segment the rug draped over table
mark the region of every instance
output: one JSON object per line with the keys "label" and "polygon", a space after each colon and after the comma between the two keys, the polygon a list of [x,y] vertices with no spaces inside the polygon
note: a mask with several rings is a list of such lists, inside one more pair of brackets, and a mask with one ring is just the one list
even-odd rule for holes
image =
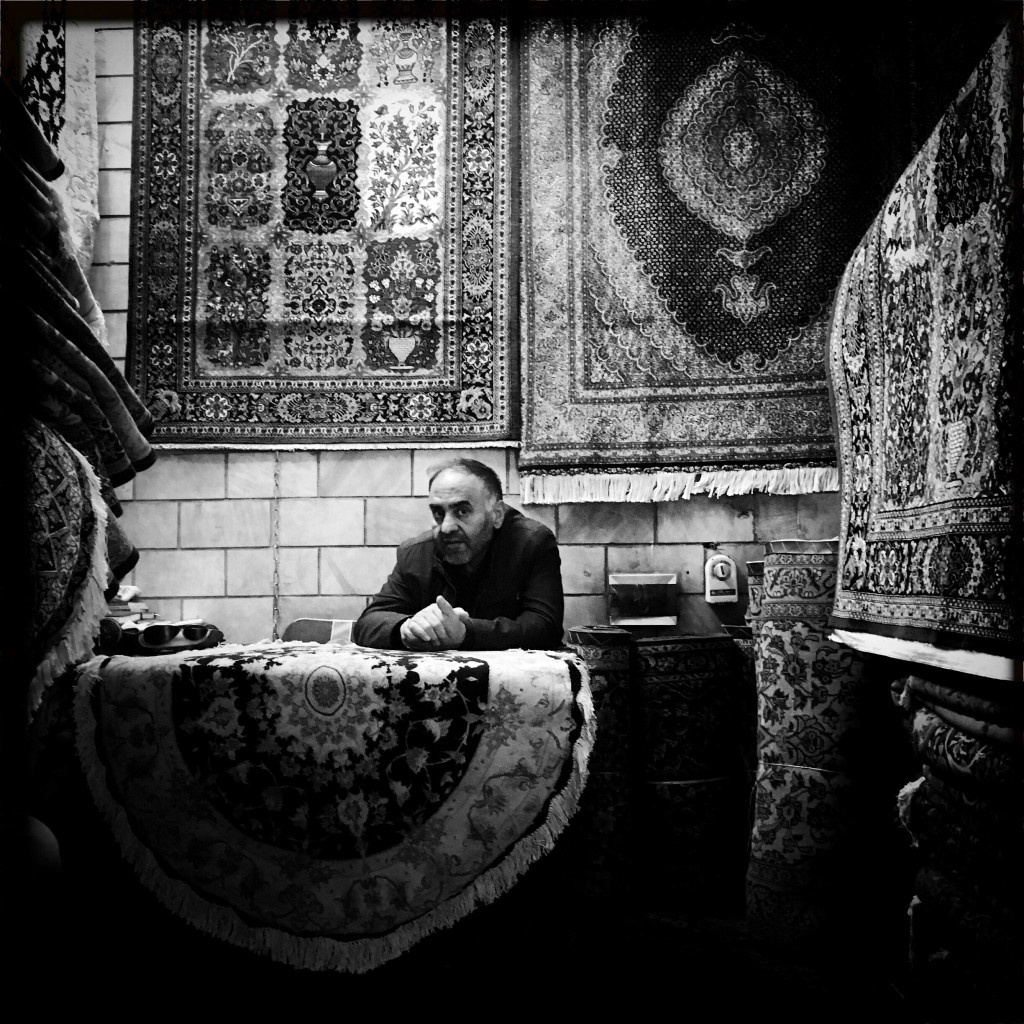
{"label": "rug draped over table", "polygon": [[1014,60],[1009,29],[1003,31],[898,182],[847,266],[836,301],[830,346],[842,476],[840,572],[832,622],[845,642],[874,653],[982,674],[1013,677],[1013,659],[1021,654],[1019,526],[1020,504],[1019,426],[1021,331],[1018,303],[1020,276],[1019,53]]}
{"label": "rug draped over table", "polygon": [[595,22],[535,22],[528,31],[523,62],[523,446],[521,460],[524,501],[668,500],[703,491],[720,494],[765,490],[784,494],[838,489],[826,378],[828,308],[847,256],[876,207],[856,170],[863,158],[844,131],[848,99],[831,38],[736,29],[715,32],[679,24],[636,18]]}
{"label": "rug draped over table", "polygon": [[314,5],[304,18],[259,20],[260,6],[246,4],[248,20],[161,20],[152,14],[136,23],[132,241],[128,362],[130,379],[158,416],[157,439],[179,443],[477,442],[509,438],[509,96],[508,30],[501,20],[345,19],[337,5]]}
{"label": "rug draped over table", "polygon": [[127,860],[160,901],[199,930],[284,963],[308,969],[363,972],[379,965],[507,891],[533,862],[549,851],[579,803],[595,730],[587,670],[571,653],[522,651],[415,655],[339,645],[270,642],[148,658],[96,658],[79,669],[76,717],[77,749],[94,798]]}

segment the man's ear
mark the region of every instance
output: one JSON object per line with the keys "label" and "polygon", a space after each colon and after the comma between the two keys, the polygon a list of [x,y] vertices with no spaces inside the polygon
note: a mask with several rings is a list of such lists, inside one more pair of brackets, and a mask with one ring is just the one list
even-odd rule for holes
{"label": "man's ear", "polygon": [[491,513],[493,527],[497,529],[501,527],[507,510],[507,507],[502,500],[497,500]]}

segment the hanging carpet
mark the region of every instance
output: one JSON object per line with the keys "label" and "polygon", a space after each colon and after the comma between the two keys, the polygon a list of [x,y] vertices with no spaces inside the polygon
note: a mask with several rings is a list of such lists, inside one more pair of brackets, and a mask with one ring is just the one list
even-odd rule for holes
{"label": "hanging carpet", "polygon": [[416,654],[297,642],[266,643],[150,657],[95,658],[79,669],[76,702],[77,747],[92,795],[127,861],[160,902],[200,931],[295,967],[360,973],[372,969],[509,890],[532,863],[549,851],[578,806],[594,736],[593,709],[586,670],[572,654],[528,651]]}
{"label": "hanging carpet", "polygon": [[990,676],[1020,677],[1011,660],[1021,656],[1020,582],[1020,432],[1020,273],[1019,54],[1014,58],[1009,28],[998,38],[897,184],[849,262],[837,296],[830,346],[842,474],[840,573],[832,619],[845,643],[871,652]]}
{"label": "hanging carpet", "polygon": [[849,117],[851,86],[844,79],[836,34],[809,23],[709,26],[688,17],[535,22],[530,26],[523,61],[523,447],[520,461],[525,501],[668,500],[693,493],[806,492],[838,488],[826,382],[827,316],[845,261],[877,206]]}
{"label": "hanging carpet", "polygon": [[273,6],[248,3],[239,19],[161,20],[156,4],[136,24],[133,182],[128,367],[131,381],[160,419],[153,438],[176,443],[483,441],[510,437],[509,368],[509,69],[507,28],[502,21],[343,17],[338,4],[312,4],[302,17],[273,20]]}

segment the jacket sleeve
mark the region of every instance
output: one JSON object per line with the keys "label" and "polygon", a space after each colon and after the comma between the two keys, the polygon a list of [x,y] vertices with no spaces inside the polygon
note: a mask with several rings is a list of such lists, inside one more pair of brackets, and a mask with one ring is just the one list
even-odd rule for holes
{"label": "jacket sleeve", "polygon": [[419,610],[410,584],[401,567],[401,552],[395,566],[379,592],[362,613],[352,628],[352,641],[358,645],[381,649],[405,649],[399,634],[399,626],[407,618]]}
{"label": "jacket sleeve", "polygon": [[534,536],[523,554],[526,571],[520,594],[520,612],[514,617],[499,616],[492,619],[470,618],[467,623],[467,634],[461,649],[480,650],[500,650],[518,648],[542,650],[560,648],[563,642],[563,626],[564,604],[558,547],[553,534],[545,528]]}

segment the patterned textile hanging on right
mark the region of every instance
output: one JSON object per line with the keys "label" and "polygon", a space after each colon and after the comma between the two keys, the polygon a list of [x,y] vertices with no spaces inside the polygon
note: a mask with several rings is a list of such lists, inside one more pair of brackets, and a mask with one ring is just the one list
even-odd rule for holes
{"label": "patterned textile hanging on right", "polygon": [[857,649],[995,677],[1012,678],[1014,658],[1022,656],[1018,582],[1021,578],[1019,480],[1021,326],[1019,316],[1020,237],[1019,142],[1015,135],[1020,122],[1019,39],[1010,25],[999,36],[893,190],[847,266],[837,293],[830,346],[830,367],[839,445],[842,500],[839,579],[831,623],[838,638]]}

